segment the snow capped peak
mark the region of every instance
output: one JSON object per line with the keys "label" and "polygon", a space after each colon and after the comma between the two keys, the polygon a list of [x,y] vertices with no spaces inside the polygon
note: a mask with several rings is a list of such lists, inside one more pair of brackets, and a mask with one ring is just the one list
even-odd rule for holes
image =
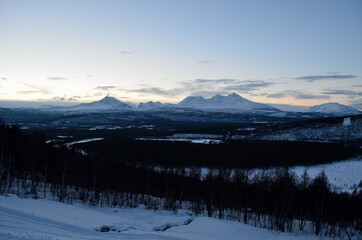
{"label": "snow capped peak", "polygon": [[228,95],[225,97],[231,100],[234,102],[250,102],[250,101],[246,99],[235,93],[233,93]]}
{"label": "snow capped peak", "polygon": [[241,100],[246,100],[246,99],[235,93],[234,93],[227,95],[227,98],[229,98]]}
{"label": "snow capped peak", "polygon": [[103,102],[107,102],[118,101],[119,103],[119,100],[113,97],[110,96],[106,96],[102,99],[98,101]]}
{"label": "snow capped peak", "polygon": [[190,107],[198,105],[206,104],[207,102],[207,100],[201,96],[189,96],[184,99],[177,105],[185,107]]}
{"label": "snow capped peak", "polygon": [[84,103],[67,108],[67,110],[78,111],[84,111],[88,112],[99,111],[117,111],[132,110],[132,106],[129,105],[113,97],[107,96],[102,99],[101,100],[88,103]]}
{"label": "snow capped peak", "polygon": [[221,94],[216,94],[216,95],[210,98],[210,99],[219,100],[217,99],[222,99],[225,97],[220,95]]}
{"label": "snow capped peak", "polygon": [[227,102],[231,103],[244,102],[250,101],[246,99],[235,93],[233,93],[226,96],[221,96],[223,95],[218,94],[210,98],[209,100],[216,102]]}
{"label": "snow capped peak", "polygon": [[317,112],[335,115],[353,115],[360,114],[360,112],[354,108],[334,102],[329,102],[331,103],[320,104],[322,105],[316,105],[308,109],[312,112]]}
{"label": "snow capped peak", "polygon": [[98,103],[109,105],[115,105],[121,103],[122,103],[122,102],[115,98],[110,96],[107,96],[105,97],[97,102],[100,102]]}
{"label": "snow capped peak", "polygon": [[190,99],[198,101],[202,101],[207,100],[201,96],[190,96],[185,98],[186,99]]}
{"label": "snow capped peak", "polygon": [[206,99],[200,96],[192,96],[188,97],[183,100],[177,105],[183,107],[201,109],[209,109],[228,110],[233,109],[237,111],[258,111],[262,110],[273,111],[280,111],[276,109],[265,104],[257,103],[246,99],[235,93],[233,93],[226,96],[221,96],[223,95],[218,94],[208,99]]}

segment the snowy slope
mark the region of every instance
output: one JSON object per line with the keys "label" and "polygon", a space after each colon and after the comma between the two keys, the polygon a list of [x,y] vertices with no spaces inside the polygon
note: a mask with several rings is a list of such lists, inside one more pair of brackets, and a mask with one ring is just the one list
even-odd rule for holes
{"label": "snowy slope", "polygon": [[[254,227],[240,223],[204,217],[193,217],[193,221],[187,225],[186,224],[190,218],[186,211],[179,211],[182,213],[175,215],[169,212],[161,211],[155,212],[141,208],[133,209],[103,208],[89,207],[82,205],[67,205],[62,203],[46,200],[20,199],[13,195],[8,195],[10,197],[0,196],[0,239],[7,240],[24,239],[28,240],[55,239],[63,240],[78,239],[113,239],[154,240],[158,239],[179,240],[219,240],[223,239],[228,240],[246,239],[250,240],[279,239],[291,240],[298,239],[328,239],[300,233],[296,234],[288,233],[280,233]],[[105,225],[118,231],[103,232],[95,231],[100,229]],[[155,231],[155,229],[166,225],[174,226],[164,231]]]}
{"label": "snowy slope", "polygon": [[324,103],[326,104],[316,105],[314,106],[309,108],[309,111],[312,112],[316,112],[329,114],[338,116],[351,115],[355,115],[360,114],[362,113],[352,107],[344,105],[337,103]]}
{"label": "snowy slope", "polygon": [[190,96],[188,97],[187,97],[177,104],[179,106],[189,108],[204,108],[208,106],[209,104],[209,103],[206,99],[201,96]]}
{"label": "snowy slope", "polygon": [[218,94],[212,97],[213,98],[206,99],[200,96],[195,97],[191,96],[186,98],[176,105],[179,107],[190,108],[208,110],[231,110],[233,109],[239,111],[280,111],[275,108],[268,105],[254,102],[246,99],[235,93],[226,96],[222,96]]}

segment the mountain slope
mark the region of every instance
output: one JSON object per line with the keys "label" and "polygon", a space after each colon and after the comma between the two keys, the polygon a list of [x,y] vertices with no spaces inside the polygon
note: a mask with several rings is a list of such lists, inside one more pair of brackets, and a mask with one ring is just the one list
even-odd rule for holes
{"label": "mountain slope", "polygon": [[218,94],[209,99],[206,99],[200,96],[194,97],[188,97],[183,100],[176,105],[179,107],[207,110],[233,111],[280,111],[275,108],[268,105],[251,101],[242,97],[235,93],[233,93],[226,96],[222,96]]}
{"label": "mountain slope", "polygon": [[315,105],[315,106],[309,108],[309,111],[312,112],[316,112],[334,115],[338,116],[347,115],[355,115],[360,114],[362,113],[352,107],[333,102],[329,103],[327,103],[319,105]]}

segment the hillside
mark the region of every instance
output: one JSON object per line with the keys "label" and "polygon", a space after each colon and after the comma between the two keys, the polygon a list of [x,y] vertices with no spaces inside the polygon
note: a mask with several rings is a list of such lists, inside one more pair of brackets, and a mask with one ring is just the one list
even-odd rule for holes
{"label": "hillside", "polygon": [[[233,240],[241,239],[256,240],[271,239],[300,240],[329,239],[322,237],[317,237],[312,235],[275,232],[253,227],[241,223],[204,217],[189,216],[185,210],[180,211],[175,215],[170,212],[146,210],[141,206],[135,209],[124,209],[89,207],[77,204],[72,205],[46,200],[20,199],[13,195],[7,196],[0,196],[0,217],[1,221],[0,230],[0,238],[6,240],[33,239],[31,240],[52,239],[72,240],[77,239],[91,240],[116,239],[151,240]],[[167,226],[171,227],[164,231],[156,231],[159,229],[165,229]],[[101,228],[107,231],[108,227],[110,232],[100,232]]]}

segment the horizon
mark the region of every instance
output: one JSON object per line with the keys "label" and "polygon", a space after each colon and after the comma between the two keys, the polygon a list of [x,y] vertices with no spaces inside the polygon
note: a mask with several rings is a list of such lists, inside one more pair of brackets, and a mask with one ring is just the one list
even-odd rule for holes
{"label": "horizon", "polygon": [[[97,102],[109,97],[109,98],[113,98],[121,102],[127,103],[129,105],[133,107],[138,107],[138,105],[142,103],[155,102],[159,102],[161,101],[152,101],[152,100],[141,102],[137,102],[123,101],[113,96],[109,95],[105,95],[99,99],[91,101],[83,102],[56,101],[22,101],[4,100],[0,100],[0,107],[9,108],[37,108],[48,105],[51,106],[74,106],[83,103],[88,103]],[[279,109],[283,111],[283,106],[287,107],[288,106],[292,107],[296,107],[295,112],[304,111],[311,107],[318,105],[293,105],[289,104],[267,103],[262,103],[271,106],[278,108],[278,106],[282,108]],[[173,102],[161,102],[163,104],[171,104],[176,105],[182,101],[189,97],[201,97],[205,99],[210,99],[216,95],[220,95],[224,97],[235,94],[245,99],[244,97],[239,94],[233,92],[233,93],[222,95],[218,93],[213,96],[205,98],[201,96],[188,96],[180,101],[172,103]],[[354,108],[357,110],[362,111],[362,104],[353,104],[344,106],[349,106]],[[341,104],[337,102],[327,102],[321,104],[334,103]],[[289,109],[285,111],[290,111]]]}
{"label": "horizon", "polygon": [[188,1],[117,1],[107,0],[102,2],[81,0],[75,1],[50,2],[38,0],[29,2],[4,0],[0,4],[0,96],[0,102],[51,103],[66,105],[96,101],[107,95],[111,95],[124,102],[138,103],[152,101],[176,103],[188,96],[201,96],[207,98],[217,94],[226,95],[234,92],[252,101],[268,104],[283,104],[301,106],[312,106],[330,102],[336,102],[350,106],[362,104],[362,50],[360,46],[362,39],[361,16],[362,4],[359,0],[342,1],[312,1],[294,2],[279,0],[274,2],[264,1]]}

